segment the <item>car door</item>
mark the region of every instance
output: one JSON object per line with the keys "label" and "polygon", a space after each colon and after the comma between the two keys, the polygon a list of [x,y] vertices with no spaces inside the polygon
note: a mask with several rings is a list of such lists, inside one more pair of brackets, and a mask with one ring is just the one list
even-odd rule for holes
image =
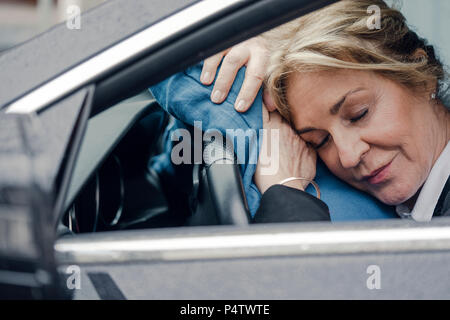
{"label": "car door", "polygon": [[[65,288],[74,294],[74,298],[135,299],[277,299],[322,298],[391,298],[448,297],[447,267],[450,257],[450,238],[448,219],[437,219],[430,224],[422,225],[407,221],[343,224],[322,224],[318,223],[247,226],[218,226],[116,231],[79,235],[58,239],[55,243],[56,259],[60,272],[76,276],[73,283]],[[192,4],[184,9],[178,7],[173,14],[108,48],[6,106],[11,113],[27,113],[42,110],[89,84],[94,84],[90,116],[97,115],[154,83],[222,49],[326,4],[330,1],[261,1],[218,2],[211,6],[207,1]],[[371,285],[370,276],[381,271],[381,290]],[[84,73],[85,67],[91,71],[92,61],[99,66],[96,73]],[[125,58],[119,55],[129,50]],[[59,87],[63,82],[69,85]],[[81,147],[75,143],[72,148]],[[77,125],[86,125],[86,121]]]}

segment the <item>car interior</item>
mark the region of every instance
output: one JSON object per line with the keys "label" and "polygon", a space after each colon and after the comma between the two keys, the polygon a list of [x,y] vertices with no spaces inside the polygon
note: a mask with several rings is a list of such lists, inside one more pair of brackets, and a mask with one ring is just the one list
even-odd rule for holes
{"label": "car interior", "polygon": [[247,225],[250,217],[239,171],[238,164],[234,161],[223,162],[231,152],[223,147],[225,156],[207,162],[210,164],[180,164],[177,169],[180,173],[180,180],[188,185],[185,192],[180,192],[178,186],[163,184],[157,173],[148,166],[151,159],[163,152],[166,129],[173,118],[162,109],[147,90],[91,117],[88,121],[85,135],[74,168],[73,174],[64,205],[65,213],[62,224],[67,228],[59,230],[64,233],[81,233],[133,229],[204,225]]}

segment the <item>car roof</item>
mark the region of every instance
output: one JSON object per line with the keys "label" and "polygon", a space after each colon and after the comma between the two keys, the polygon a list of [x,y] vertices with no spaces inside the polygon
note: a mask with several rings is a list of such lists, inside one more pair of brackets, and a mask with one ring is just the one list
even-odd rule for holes
{"label": "car roof", "polygon": [[116,43],[121,41],[167,16],[200,0],[110,0],[95,8],[84,13],[81,17],[81,30],[67,28],[64,22],[22,44],[7,51],[0,56],[0,83],[0,109],[40,85],[104,50]]}

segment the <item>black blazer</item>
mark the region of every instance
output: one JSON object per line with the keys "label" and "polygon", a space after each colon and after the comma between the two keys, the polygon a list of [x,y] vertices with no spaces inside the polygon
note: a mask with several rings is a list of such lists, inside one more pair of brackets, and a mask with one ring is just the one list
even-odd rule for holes
{"label": "black blazer", "polygon": [[[318,221],[330,221],[330,216],[328,207],[324,202],[309,194],[303,191],[285,186],[281,185],[274,185],[267,190],[263,195],[258,209],[252,221],[255,223],[283,222],[295,222]],[[448,178],[434,211],[433,217],[442,216],[450,216],[450,178]]]}
{"label": "black blazer", "polygon": [[281,222],[295,222],[318,221],[330,221],[330,218],[328,206],[322,201],[315,197],[303,191],[285,186],[281,185],[274,185],[267,190],[263,195],[261,199],[260,205],[252,221],[256,223]]}

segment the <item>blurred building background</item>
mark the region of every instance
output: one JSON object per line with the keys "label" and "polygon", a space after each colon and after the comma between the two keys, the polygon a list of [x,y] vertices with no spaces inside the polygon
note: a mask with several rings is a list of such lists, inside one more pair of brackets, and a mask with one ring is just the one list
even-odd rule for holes
{"label": "blurred building background", "polygon": [[450,0],[403,0],[398,2],[402,5],[402,10],[401,10],[408,20],[410,26],[421,36],[429,40],[430,44],[434,45],[439,56],[447,66],[450,66],[450,37],[449,33],[450,27]]}
{"label": "blurred building background", "polygon": [[[62,22],[67,19],[67,7],[74,4],[79,6],[83,12],[105,1],[115,1],[113,0],[0,0],[0,51],[4,50],[24,41],[47,29],[56,23]],[[450,0],[386,0],[389,4],[400,8],[407,18],[411,26],[422,36],[428,39],[431,44],[435,45],[439,54],[446,64],[450,66],[450,37],[447,33],[450,28],[450,22],[448,18],[450,15]]]}

